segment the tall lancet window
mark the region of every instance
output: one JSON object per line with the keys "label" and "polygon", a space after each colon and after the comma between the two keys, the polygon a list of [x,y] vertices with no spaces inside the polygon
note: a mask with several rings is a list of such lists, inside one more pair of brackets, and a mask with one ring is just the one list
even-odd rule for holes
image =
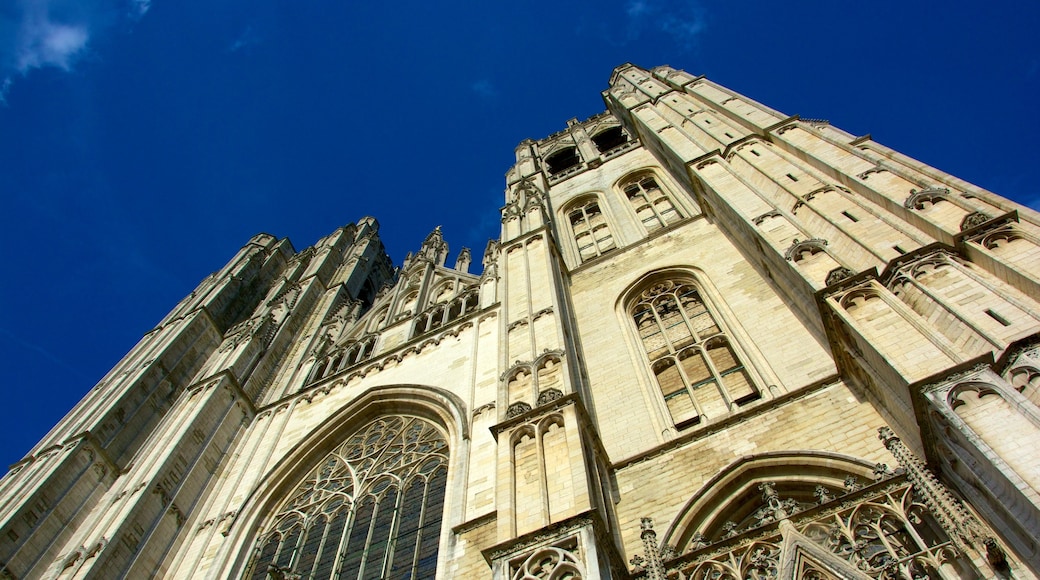
{"label": "tall lancet window", "polygon": [[757,399],[760,395],[726,333],[691,280],[667,279],[653,284],[638,295],[631,312],[643,346],[673,421],[679,429],[728,414],[741,405]]}
{"label": "tall lancet window", "polygon": [[448,445],[445,436],[437,427],[419,417],[394,417],[378,418],[357,431],[319,463],[294,490],[272,520],[272,526],[259,537],[247,578],[264,580],[270,577],[295,577],[319,580],[339,579],[430,578],[435,577],[446,481]]}
{"label": "tall lancet window", "polygon": [[567,214],[578,250],[581,261],[585,261],[598,256],[616,247],[607,221],[596,200],[592,199],[583,204],[572,209]]}
{"label": "tall lancet window", "polygon": [[623,182],[620,187],[630,202],[638,218],[643,224],[648,233],[678,221],[681,217],[673,201],[661,187],[653,175],[643,174]]}

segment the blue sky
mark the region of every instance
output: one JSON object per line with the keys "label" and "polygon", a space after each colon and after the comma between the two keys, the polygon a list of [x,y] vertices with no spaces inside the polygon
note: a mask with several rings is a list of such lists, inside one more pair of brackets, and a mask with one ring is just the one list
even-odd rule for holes
{"label": "blue sky", "polygon": [[649,67],[664,63],[703,75],[786,113],[828,120],[1017,201],[1038,207],[1040,105],[1040,2],[924,2],[609,0],[486,2],[356,2],[336,0],[0,0],[0,225],[4,234],[0,321],[0,388],[7,414],[0,430],[0,462],[14,463],[179,300],[258,231],[288,236],[300,250],[338,226],[374,214],[391,256],[397,263],[439,224],[454,253],[466,245],[479,257],[489,237],[497,237],[504,173],[513,161],[513,148],[523,138],[540,138],[604,109],[600,97],[613,67],[626,61]]}

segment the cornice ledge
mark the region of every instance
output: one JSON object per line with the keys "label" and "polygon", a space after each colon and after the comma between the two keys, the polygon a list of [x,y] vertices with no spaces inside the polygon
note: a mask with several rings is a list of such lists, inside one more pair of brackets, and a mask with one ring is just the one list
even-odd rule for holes
{"label": "cornice ledge", "polygon": [[861,144],[865,142],[872,141],[872,137],[870,133],[864,135],[856,138],[848,142],[848,145],[852,146],[856,146]]}
{"label": "cornice ledge", "polygon": [[685,163],[686,169],[691,172],[698,170],[713,162],[725,161],[725,158],[722,154],[722,149],[715,149],[691,160]]}
{"label": "cornice ledge", "polygon": [[1009,223],[1017,223],[1020,221],[1017,209],[1013,210],[988,220],[978,225],[959,232],[954,235],[954,242],[958,247],[962,247],[967,241],[981,233],[994,229]]}
{"label": "cornice ledge", "polygon": [[800,115],[793,115],[762,129],[763,133],[770,134],[775,131],[779,131],[785,127],[793,124],[800,120]]}
{"label": "cornice ledge", "polygon": [[1038,332],[1019,339],[1009,344],[1000,355],[995,362],[993,368],[1002,375],[1011,367],[1016,363],[1022,352],[1040,344],[1040,332]]}
{"label": "cornice ledge", "polygon": [[497,521],[497,510],[493,510],[489,512],[481,515],[452,527],[452,532],[457,535],[460,535],[466,533],[482,526]]}
{"label": "cornice ledge", "polygon": [[558,540],[565,534],[574,530],[590,525],[601,529],[603,525],[598,514],[593,510],[589,510],[566,519],[538,529],[502,543],[483,549],[481,553],[488,564],[492,565],[495,560],[512,555],[532,547]]}

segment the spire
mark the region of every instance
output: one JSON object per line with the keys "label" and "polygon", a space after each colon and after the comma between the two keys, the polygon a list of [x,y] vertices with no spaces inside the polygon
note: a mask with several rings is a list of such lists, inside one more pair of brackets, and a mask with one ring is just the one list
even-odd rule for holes
{"label": "spire", "polygon": [[444,240],[441,230],[441,226],[437,226],[425,239],[419,252],[419,256],[434,263],[436,265],[443,266],[447,256],[448,250],[448,245]]}
{"label": "spire", "polygon": [[469,248],[463,247],[458,255],[454,269],[468,274],[470,264],[472,260],[471,252]]}

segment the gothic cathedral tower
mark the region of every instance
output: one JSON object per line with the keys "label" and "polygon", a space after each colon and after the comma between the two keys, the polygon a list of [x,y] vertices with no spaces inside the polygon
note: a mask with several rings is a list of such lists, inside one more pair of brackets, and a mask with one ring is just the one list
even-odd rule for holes
{"label": "gothic cathedral tower", "polygon": [[523,141],[506,179],[501,235],[484,250],[481,274],[470,273],[471,251],[463,248],[449,268],[449,247],[438,227],[397,269],[386,255],[373,218],[342,227],[303,252],[267,234],[257,235],[169,313],[0,483],[0,578],[218,578],[283,579],[437,578],[556,579],[1035,578],[1040,564],[1040,214],[823,121],[786,116],[703,78],[663,66],[649,71],[627,64],[616,69],[603,96],[608,110],[538,141]]}

